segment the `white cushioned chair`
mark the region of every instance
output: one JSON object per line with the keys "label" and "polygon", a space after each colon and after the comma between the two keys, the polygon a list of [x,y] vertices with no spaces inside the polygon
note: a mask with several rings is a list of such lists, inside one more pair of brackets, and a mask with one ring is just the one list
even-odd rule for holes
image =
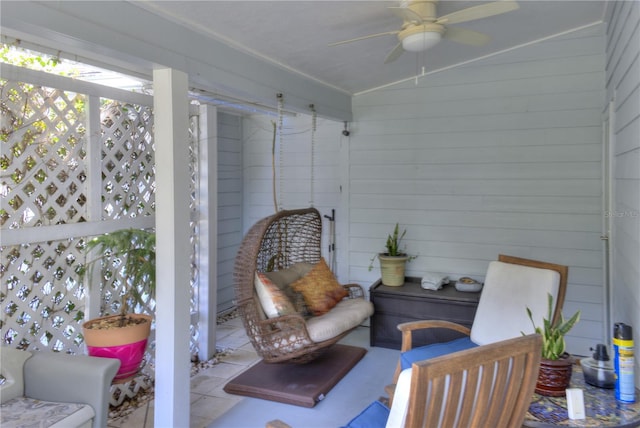
{"label": "white cushioned chair", "polygon": [[[523,332],[527,334],[534,333],[534,328],[526,312],[527,306],[531,309],[536,325],[541,325],[548,309],[548,295],[551,294],[554,300],[554,319],[560,318],[566,290],[568,267],[561,265],[503,255],[499,255],[498,261],[493,261],[489,264],[482,292],[471,329],[453,322],[429,320],[410,322],[397,325],[402,332],[401,354],[394,377],[395,385],[402,370],[410,368],[413,362],[420,361],[454,352],[521,336]],[[423,328],[449,328],[468,335],[450,342],[433,344],[412,348],[412,332]],[[387,390],[393,400],[393,384]]]}
{"label": "white cushioned chair", "polygon": [[3,380],[0,386],[1,413],[0,427],[7,428],[29,426],[59,428],[88,427],[103,428],[107,426],[108,409],[111,383],[120,365],[120,360],[85,356],[76,356],[51,352],[29,352],[3,346],[0,350],[0,370]]}

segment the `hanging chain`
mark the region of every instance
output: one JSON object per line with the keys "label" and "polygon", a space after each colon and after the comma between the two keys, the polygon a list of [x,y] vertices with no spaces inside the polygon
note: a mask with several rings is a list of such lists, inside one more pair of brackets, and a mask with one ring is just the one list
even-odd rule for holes
{"label": "hanging chain", "polygon": [[277,130],[277,126],[276,122],[272,121],[271,123],[272,127],[272,138],[271,157],[272,179],[272,194],[274,206],[274,212],[278,212],[277,192],[276,177],[275,155],[276,141]]}
{"label": "hanging chain", "polygon": [[283,131],[284,101],[283,94],[277,94],[278,100],[277,111],[278,119],[278,130],[279,138],[278,142],[279,146],[279,186],[278,205],[279,209],[282,209],[283,205],[282,197],[283,193],[283,185],[284,181],[283,176],[284,165],[283,156]]}
{"label": "hanging chain", "polygon": [[310,207],[314,207],[314,176],[315,154],[315,141],[316,133],[317,117],[317,113],[313,104],[308,107],[310,107],[312,112],[311,135],[310,161]]}

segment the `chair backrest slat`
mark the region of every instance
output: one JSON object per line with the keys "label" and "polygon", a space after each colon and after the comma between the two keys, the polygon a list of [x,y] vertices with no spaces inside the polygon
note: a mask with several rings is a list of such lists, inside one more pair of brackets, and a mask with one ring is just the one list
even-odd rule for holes
{"label": "chair backrest slat", "polygon": [[[458,415],[459,425],[462,426],[471,426],[471,418],[474,416],[483,416],[481,415],[474,415],[473,411],[476,399],[481,391],[474,394],[469,394],[472,398],[467,398],[462,406]],[[471,385],[478,385],[479,375],[479,370],[469,370],[467,374],[467,382]]]}

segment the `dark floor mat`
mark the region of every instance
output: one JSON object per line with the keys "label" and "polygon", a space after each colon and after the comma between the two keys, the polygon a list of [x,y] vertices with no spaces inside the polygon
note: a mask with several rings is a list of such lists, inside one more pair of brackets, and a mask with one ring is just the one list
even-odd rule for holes
{"label": "dark floor mat", "polygon": [[318,358],[307,364],[294,364],[290,363],[278,364],[268,364],[261,361],[233,379],[225,385],[224,391],[228,393],[258,398],[306,407],[314,407],[362,358],[367,353],[366,349],[347,345],[338,344],[333,346]]}

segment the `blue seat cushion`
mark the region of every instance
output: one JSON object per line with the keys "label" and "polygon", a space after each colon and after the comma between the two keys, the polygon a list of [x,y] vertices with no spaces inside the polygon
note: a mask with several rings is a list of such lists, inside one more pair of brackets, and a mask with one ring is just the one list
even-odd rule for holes
{"label": "blue seat cushion", "polygon": [[389,408],[379,401],[374,401],[343,428],[374,428],[378,427],[385,428],[390,412]]}
{"label": "blue seat cushion", "polygon": [[411,367],[414,362],[425,360],[459,351],[473,348],[479,346],[472,342],[468,336],[448,342],[431,344],[411,349],[411,350],[401,353],[400,359],[401,363],[401,369],[403,370]]}

